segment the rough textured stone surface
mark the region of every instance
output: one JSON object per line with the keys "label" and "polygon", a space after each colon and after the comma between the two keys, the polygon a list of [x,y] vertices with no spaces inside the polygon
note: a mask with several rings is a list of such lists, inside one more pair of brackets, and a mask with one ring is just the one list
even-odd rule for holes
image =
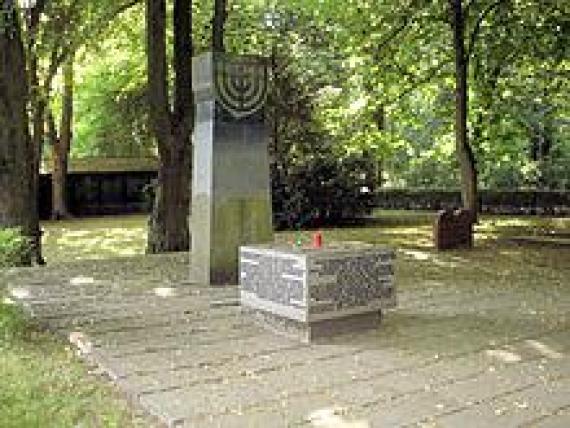
{"label": "rough textured stone surface", "polygon": [[363,245],[338,244],[318,249],[269,245],[245,246],[240,248],[240,291],[242,307],[258,321],[272,330],[306,341],[322,336],[374,327],[379,323],[381,309],[396,307],[393,260],[394,252],[386,248]]}
{"label": "rough textured stone surface", "polygon": [[272,218],[270,192],[267,125],[263,122],[263,107],[267,85],[265,64],[262,59],[250,57],[234,57],[229,55],[207,53],[194,58],[194,87],[196,102],[196,123],[193,137],[194,157],[192,199],[192,249],[194,262],[191,276],[196,283],[216,285],[237,284],[238,258],[239,245],[272,241]]}
{"label": "rough textured stone surface", "polygon": [[471,248],[473,245],[473,217],[470,210],[460,209],[458,210],[443,210],[438,213],[434,225],[434,244],[436,249],[441,250],[445,250],[459,248]]}

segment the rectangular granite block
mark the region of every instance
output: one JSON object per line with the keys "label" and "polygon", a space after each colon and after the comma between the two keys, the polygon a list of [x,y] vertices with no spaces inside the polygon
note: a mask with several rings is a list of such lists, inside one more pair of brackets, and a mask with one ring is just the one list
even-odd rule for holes
{"label": "rectangular granite block", "polygon": [[[298,328],[303,331],[308,328],[307,338],[312,338],[320,329],[315,328],[325,321],[335,320],[352,319],[351,324],[362,325],[361,321],[354,323],[354,318],[374,320],[376,317],[362,317],[363,314],[378,314],[382,309],[394,307],[396,303],[393,266],[394,252],[390,249],[362,244],[356,245],[341,244],[318,249],[268,245],[248,246],[240,248],[240,291],[242,307],[256,311],[258,320],[283,318],[282,322],[272,322],[271,330],[279,330],[279,325],[287,325],[287,330],[291,331],[291,322],[300,324]],[[330,330],[340,329],[340,323],[334,323],[335,328]],[[259,313],[268,315],[263,318]]]}

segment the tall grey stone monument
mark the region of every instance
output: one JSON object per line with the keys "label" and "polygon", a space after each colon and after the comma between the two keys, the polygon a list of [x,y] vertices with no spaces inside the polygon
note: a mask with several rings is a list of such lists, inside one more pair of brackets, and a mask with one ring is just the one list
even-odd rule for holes
{"label": "tall grey stone monument", "polygon": [[192,184],[192,279],[197,282],[214,285],[238,284],[238,254],[240,245],[271,242],[273,237],[270,180],[268,148],[269,132],[264,120],[264,109],[268,88],[268,73],[265,59],[257,57],[239,56],[220,53],[205,53],[193,59],[193,83],[196,107],[196,119],[193,140],[194,151]]}

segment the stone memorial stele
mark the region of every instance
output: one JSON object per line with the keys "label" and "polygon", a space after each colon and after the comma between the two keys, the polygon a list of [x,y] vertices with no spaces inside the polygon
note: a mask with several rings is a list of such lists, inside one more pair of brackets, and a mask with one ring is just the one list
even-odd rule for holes
{"label": "stone memorial stele", "polygon": [[269,160],[268,151],[269,131],[264,119],[264,108],[268,90],[268,74],[267,63],[264,58],[249,56],[239,56],[222,53],[205,53],[193,58],[193,85],[196,110],[193,140],[194,164],[192,182],[192,214],[191,218],[192,244],[192,279],[196,282],[213,285],[238,284],[238,254],[240,245],[270,242],[273,237]]}

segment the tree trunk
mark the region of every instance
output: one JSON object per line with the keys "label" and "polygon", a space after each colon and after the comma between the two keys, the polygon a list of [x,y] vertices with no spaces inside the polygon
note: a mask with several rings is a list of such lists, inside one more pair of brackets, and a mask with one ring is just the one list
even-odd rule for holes
{"label": "tree trunk", "polygon": [[465,30],[465,18],[461,0],[449,0],[454,42],[456,90],[456,114],[455,123],[456,145],[456,153],[460,168],[462,193],[462,197],[464,208],[470,210],[472,213],[474,221],[476,221],[479,208],[477,182],[477,173],[474,155],[468,139],[467,124],[468,102],[468,59],[466,55],[464,40]]}
{"label": "tree trunk", "polygon": [[[27,103],[29,92],[26,76],[26,68],[25,53],[22,41],[20,22],[15,8],[9,3],[0,5],[0,15],[2,19],[0,30],[0,215],[0,227],[13,227],[20,228],[23,234],[34,242],[38,241],[37,202],[37,190],[33,183],[33,171],[31,165],[34,157],[34,153],[28,126]],[[31,258],[22,261],[30,265]]]}
{"label": "tree trunk", "polygon": [[60,137],[53,139],[52,197],[52,218],[58,220],[70,217],[67,205],[67,182],[68,160],[72,137],[73,109],[73,58],[70,58],[64,65],[63,70],[64,82],[62,102],[62,111],[60,131]]}
{"label": "tree trunk", "polygon": [[[187,153],[173,152],[161,159],[158,174],[158,179],[153,210],[149,224],[148,246],[147,251],[151,253],[157,253],[173,251],[184,251],[189,249],[190,245],[189,240],[190,236],[188,220],[190,200],[191,168],[191,157],[190,144],[180,148]],[[165,135],[161,138],[165,141],[170,140],[171,148],[176,145],[173,137]],[[182,135],[178,138],[183,139]]]}
{"label": "tree trunk", "polygon": [[189,250],[190,240],[188,220],[190,207],[191,161],[191,137],[194,116],[192,86],[192,39],[191,0],[175,0],[173,17],[174,31],[174,99],[170,108],[168,81],[168,73],[166,49],[166,6],[164,0],[146,0],[148,78],[150,113],[150,125],[157,140],[160,162],[153,211],[150,218],[147,251],[153,253]]}
{"label": "tree trunk", "polygon": [[41,247],[41,232],[39,218],[39,208],[38,203],[40,172],[40,167],[45,130],[45,118],[47,102],[41,97],[32,102],[33,107],[32,124],[33,133],[31,138],[30,159],[28,166],[31,178],[30,187],[30,195],[34,195],[30,202],[31,206],[30,215],[33,217],[34,231],[32,236],[34,253],[33,256],[38,264],[44,264]]}
{"label": "tree trunk", "polygon": [[225,52],[224,39],[224,34],[225,24],[227,17],[226,4],[226,0],[215,0],[214,9],[214,14],[212,22],[212,48],[214,52]]}

